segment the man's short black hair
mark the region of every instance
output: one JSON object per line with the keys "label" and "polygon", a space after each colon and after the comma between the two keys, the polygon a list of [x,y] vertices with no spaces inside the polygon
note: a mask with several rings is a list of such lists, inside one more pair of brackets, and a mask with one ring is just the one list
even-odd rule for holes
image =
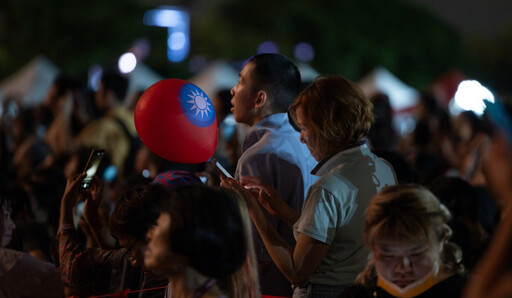
{"label": "man's short black hair", "polygon": [[300,73],[297,67],[293,62],[283,55],[272,53],[265,53],[256,55],[249,59],[249,63],[253,63],[254,66],[252,74],[252,78],[261,89],[269,93],[272,108],[276,112],[286,112],[291,104],[295,99],[299,92],[301,84],[301,78]]}
{"label": "man's short black hair", "polygon": [[68,91],[72,91],[80,87],[79,83],[68,75],[61,73],[55,79],[53,83],[53,84],[56,88],[56,96],[58,97],[62,96],[68,92]]}
{"label": "man's short black hair", "polygon": [[127,92],[128,86],[128,79],[116,71],[109,70],[104,72],[101,78],[101,82],[103,85],[106,91],[113,91],[118,100],[122,101],[125,97]]}

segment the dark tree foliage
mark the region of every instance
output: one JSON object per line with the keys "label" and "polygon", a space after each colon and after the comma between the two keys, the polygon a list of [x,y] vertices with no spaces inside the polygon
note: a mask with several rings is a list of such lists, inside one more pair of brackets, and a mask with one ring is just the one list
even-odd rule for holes
{"label": "dark tree foliage", "polygon": [[214,56],[226,56],[236,59],[243,59],[255,53],[258,44],[265,40],[272,40],[278,44],[281,53],[293,57],[293,45],[304,40],[315,47],[316,55],[312,65],[322,73],[335,73],[344,75],[352,79],[357,79],[378,65],[385,66],[398,76],[405,79],[408,83],[421,88],[448,69],[467,67],[467,59],[461,39],[455,30],[442,22],[429,12],[408,2],[397,0],[384,1],[362,0],[358,1],[338,0],[311,1],[303,0],[269,0],[249,1],[227,0],[215,8],[215,13],[205,11],[196,18],[193,30],[194,52]]}
{"label": "dark tree foliage", "polygon": [[[145,12],[162,4],[187,6],[191,14],[191,56],[200,55],[210,60],[223,58],[233,61],[242,61],[255,54],[257,46],[263,41],[270,40],[277,43],[281,52],[293,59],[293,46],[299,42],[310,42],[316,51],[312,66],[322,73],[337,73],[356,81],[376,66],[384,66],[407,83],[421,89],[447,70],[457,68],[470,75],[474,70],[467,49],[459,35],[453,28],[439,20],[428,10],[404,0],[375,1],[371,0],[324,0],[320,1],[300,0],[201,0],[177,1],[141,0],[75,1],[53,0],[36,1],[32,0],[1,0],[0,5],[0,79],[8,76],[36,55],[43,54],[64,71],[75,76],[83,76],[92,64],[114,66],[120,54],[128,50],[136,39],[143,37],[151,42],[151,53],[144,61],[163,76],[189,78],[188,61],[176,64],[167,61],[166,52],[167,29],[143,26],[142,20]],[[496,65],[492,70],[496,69],[498,62],[490,61],[479,65],[484,67]],[[494,73],[482,72],[486,77],[493,77]]]}

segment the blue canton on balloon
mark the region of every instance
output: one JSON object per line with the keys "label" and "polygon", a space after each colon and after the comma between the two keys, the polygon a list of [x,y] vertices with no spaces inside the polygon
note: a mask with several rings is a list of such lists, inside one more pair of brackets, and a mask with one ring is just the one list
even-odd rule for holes
{"label": "blue canton on balloon", "polygon": [[179,93],[179,102],[183,113],[190,122],[195,125],[201,127],[207,127],[211,125],[215,119],[215,114],[212,103],[208,97],[201,89],[196,86],[192,84],[184,84],[181,89]]}

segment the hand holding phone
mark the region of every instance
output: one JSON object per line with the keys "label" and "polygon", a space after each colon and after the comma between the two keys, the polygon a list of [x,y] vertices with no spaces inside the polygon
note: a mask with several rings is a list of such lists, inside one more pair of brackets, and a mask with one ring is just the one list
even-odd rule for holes
{"label": "hand holding phone", "polygon": [[221,177],[233,178],[227,171],[216,159],[212,159],[210,162],[210,164],[215,170],[217,174]]}
{"label": "hand holding phone", "polygon": [[86,176],[83,180],[80,186],[81,189],[84,190],[89,188],[93,178],[96,173],[99,166],[104,155],[104,150],[92,149],[92,150],[87,163],[84,169]]}

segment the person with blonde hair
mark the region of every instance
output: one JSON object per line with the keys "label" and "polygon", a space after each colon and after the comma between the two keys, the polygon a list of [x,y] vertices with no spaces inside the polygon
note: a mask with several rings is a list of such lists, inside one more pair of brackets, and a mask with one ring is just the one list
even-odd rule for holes
{"label": "person with blonde hair", "polygon": [[457,245],[449,242],[452,232],[447,223],[451,216],[449,210],[427,189],[421,186],[409,184],[387,187],[373,197],[365,212],[364,240],[367,246],[372,252],[366,268],[357,278],[357,284],[347,289],[341,297],[459,297],[465,281],[464,270],[461,251]]}
{"label": "person with blonde hair", "polygon": [[[309,189],[300,215],[286,204],[275,188],[265,184],[257,177],[242,177],[242,185],[231,179],[223,178],[222,185],[236,189],[245,197],[253,221],[273,261],[294,287],[293,297],[336,297],[347,287],[353,283],[358,273],[364,268],[369,252],[365,249],[363,241],[363,217],[365,208],[373,195],[386,186],[396,184],[396,175],[388,163],[371,153],[364,139],[373,121],[372,104],[355,84],[340,76],[334,75],[320,76],[300,94],[290,109],[290,114],[301,130],[300,141],[306,144],[311,154],[318,163],[311,173],[320,177]],[[267,222],[262,209],[257,201],[271,214],[277,217],[293,229],[297,244],[291,247]]]}

